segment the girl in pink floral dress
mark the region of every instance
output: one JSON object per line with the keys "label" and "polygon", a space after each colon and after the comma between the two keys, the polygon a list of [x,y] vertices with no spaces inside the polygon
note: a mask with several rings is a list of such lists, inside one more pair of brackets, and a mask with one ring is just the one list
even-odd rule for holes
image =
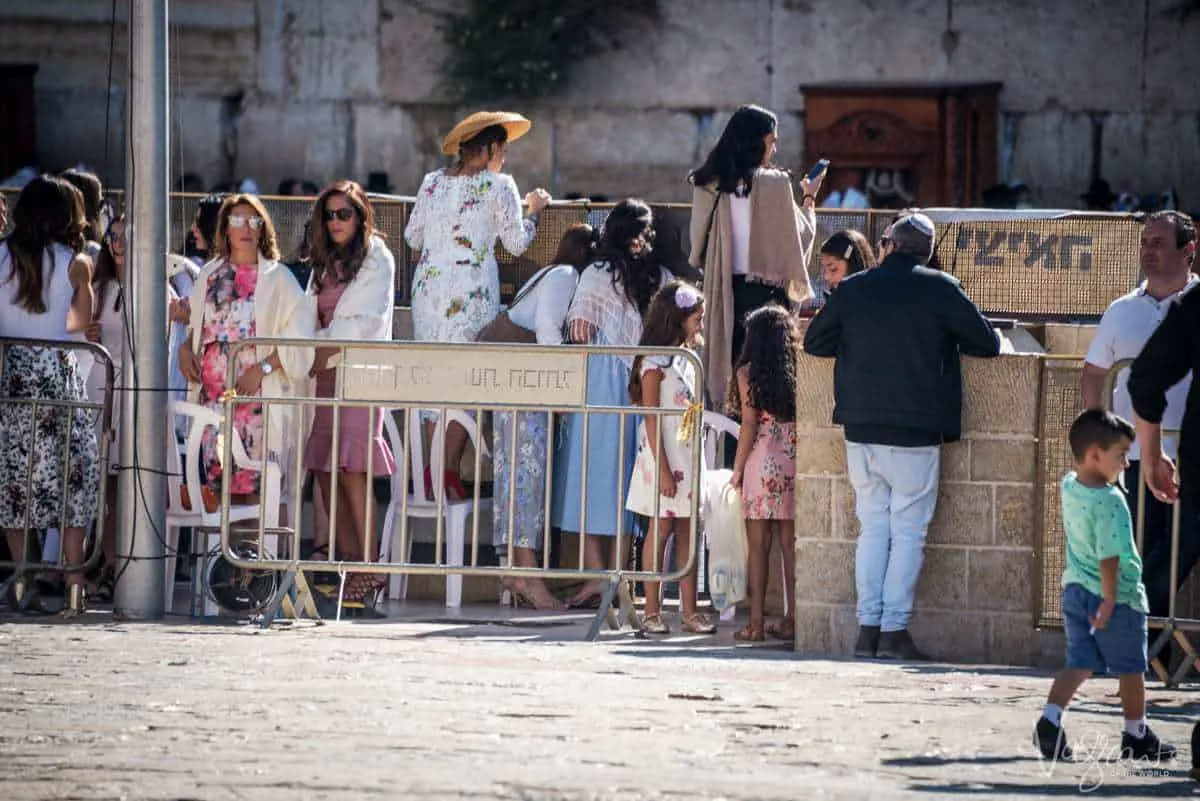
{"label": "girl in pink floral dress", "polygon": [[730,411],[742,417],[732,481],[742,492],[748,543],[748,593],[750,601],[750,621],[735,637],[743,642],[764,640],[764,610],[772,527],[777,528],[785,574],[784,592],[789,615],[777,625],[766,626],[765,633],[789,641],[794,635],[795,534],[794,529],[796,355],[801,333],[793,316],[774,303],[750,313],[745,320],[746,342],[735,366],[735,381],[731,383]]}

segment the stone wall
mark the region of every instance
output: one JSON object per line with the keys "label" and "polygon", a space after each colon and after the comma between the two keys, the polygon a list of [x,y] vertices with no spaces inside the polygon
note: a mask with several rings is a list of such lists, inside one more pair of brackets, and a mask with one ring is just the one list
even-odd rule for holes
{"label": "stone wall", "polygon": [[[934,657],[947,661],[1034,664],[1044,661],[1042,637],[1033,624],[1039,574],[1035,553],[1039,517],[1036,439],[1040,358],[1015,354],[990,360],[964,359],[964,435],[962,441],[943,448],[938,506],[929,534],[911,629],[918,644]],[[831,424],[833,361],[801,355],[799,365],[797,472],[797,651],[845,656],[851,652],[857,631],[855,615],[854,557],[858,530],[853,491],[847,479],[844,442],[840,428]]]}
{"label": "stone wall", "polygon": [[[1200,83],[1183,77],[1200,73],[1200,14],[1184,22],[1171,13],[1178,0],[1087,0],[1052,4],[992,0],[660,0],[664,18],[657,29],[631,31],[605,52],[577,64],[567,89],[538,107],[515,103],[535,120],[534,132],[511,151],[510,168],[522,186],[544,184],[557,193],[638,194],[662,201],[687,199],[684,175],[714,140],[731,111],[744,102],[764,103],[782,114],[779,162],[799,168],[803,144],[804,83],[1002,81],[1000,164],[1031,185],[1040,205],[1074,206],[1096,169],[1121,189],[1156,191],[1175,185],[1193,207],[1200,201],[1191,188],[1200,185]],[[207,184],[253,175],[265,191],[290,175],[325,180],[386,169],[398,193],[414,193],[423,172],[441,163],[437,147],[441,136],[462,113],[439,71],[446,55],[438,27],[458,0],[359,0],[350,14],[344,5],[311,0],[174,0],[172,14],[173,171],[198,173]],[[120,184],[123,170],[123,91],[107,92],[109,0],[12,1],[0,4],[0,63],[36,64],[39,154],[43,167],[58,168],[82,160],[104,169],[108,183]],[[113,75],[120,87],[126,72],[126,31],[118,25]],[[111,105],[106,152],[104,114]]]}

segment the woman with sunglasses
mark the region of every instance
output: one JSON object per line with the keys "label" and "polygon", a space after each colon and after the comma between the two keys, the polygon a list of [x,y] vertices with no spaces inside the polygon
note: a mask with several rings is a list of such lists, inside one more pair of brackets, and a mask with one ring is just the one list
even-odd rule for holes
{"label": "woman with sunglasses", "polygon": [[[213,255],[193,287],[190,300],[191,314],[189,335],[179,350],[180,368],[192,386],[188,399],[223,413],[229,354],[239,340],[256,337],[311,338],[315,332],[316,310],[290,272],[280,261],[275,228],[264,206],[256,196],[235,193],[223,202],[218,216]],[[296,384],[306,380],[313,360],[312,348],[258,346],[237,351],[239,371],[234,388],[239,395],[287,396],[308,391]],[[252,460],[286,452],[294,446],[297,427],[294,407],[281,403],[271,406],[269,430],[264,428],[261,404],[235,404],[233,425]],[[219,493],[223,480],[230,480],[235,503],[256,503],[260,490],[260,471],[232,468],[227,476],[222,467],[216,428],[208,428],[202,441],[201,466],[208,487]],[[282,459],[285,470],[292,460]]]}
{"label": "woman with sunglasses", "polygon": [[[311,273],[306,294],[315,300],[318,316],[317,339],[389,341],[392,337],[395,269],[394,257],[374,225],[374,212],[363,189],[358,183],[342,179],[327,186],[316,199],[306,229]],[[374,532],[366,529],[367,482],[375,476],[390,476],[395,470],[394,456],[383,436],[383,412],[377,408],[343,408],[338,414],[337,484],[333,483],[334,459],[334,408],[316,407],[306,450],[305,467],[314,472],[325,511],[332,508],[332,492],[338,492],[335,559],[372,562],[379,554]],[[316,380],[317,397],[335,396],[338,349],[317,347],[311,374]],[[385,586],[384,578],[356,572],[347,582],[343,599],[357,602]],[[328,531],[318,527],[313,558],[330,558]],[[368,452],[371,451],[372,476],[367,476]]]}

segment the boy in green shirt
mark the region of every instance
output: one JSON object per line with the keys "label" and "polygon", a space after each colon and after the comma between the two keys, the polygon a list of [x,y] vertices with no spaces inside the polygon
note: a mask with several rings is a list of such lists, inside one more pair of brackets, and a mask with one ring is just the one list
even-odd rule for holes
{"label": "boy in green shirt", "polygon": [[1062,723],[1062,713],[1082,684],[1095,672],[1117,673],[1125,721],[1121,750],[1122,757],[1154,760],[1175,758],[1177,748],[1160,740],[1146,724],[1144,675],[1147,665],[1147,597],[1141,580],[1142,564],[1136,548],[1130,514],[1124,494],[1116,484],[1127,465],[1127,455],[1136,431],[1127,421],[1105,410],[1091,409],[1079,414],[1069,431],[1069,440],[1076,466],[1060,483],[1067,562],[1062,579],[1062,609],[1067,643],[1065,668],[1056,676],[1041,718],[1035,727],[1034,742],[1044,757],[1070,759],[1072,755]]}

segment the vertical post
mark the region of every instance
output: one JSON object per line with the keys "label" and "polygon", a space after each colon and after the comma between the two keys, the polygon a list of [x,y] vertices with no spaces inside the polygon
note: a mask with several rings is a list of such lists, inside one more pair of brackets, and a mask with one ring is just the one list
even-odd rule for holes
{"label": "vertical post", "polygon": [[131,619],[157,619],[164,613],[165,494],[166,444],[161,436],[168,403],[162,389],[167,381],[165,260],[168,231],[168,117],[167,2],[129,1],[130,61],[127,114],[128,126],[125,178],[128,224],[129,284],[127,290],[129,341],[125,351],[121,386],[127,390],[122,398],[120,455],[122,464],[133,467],[120,472],[117,537],[119,579],[114,603],[116,613]]}

